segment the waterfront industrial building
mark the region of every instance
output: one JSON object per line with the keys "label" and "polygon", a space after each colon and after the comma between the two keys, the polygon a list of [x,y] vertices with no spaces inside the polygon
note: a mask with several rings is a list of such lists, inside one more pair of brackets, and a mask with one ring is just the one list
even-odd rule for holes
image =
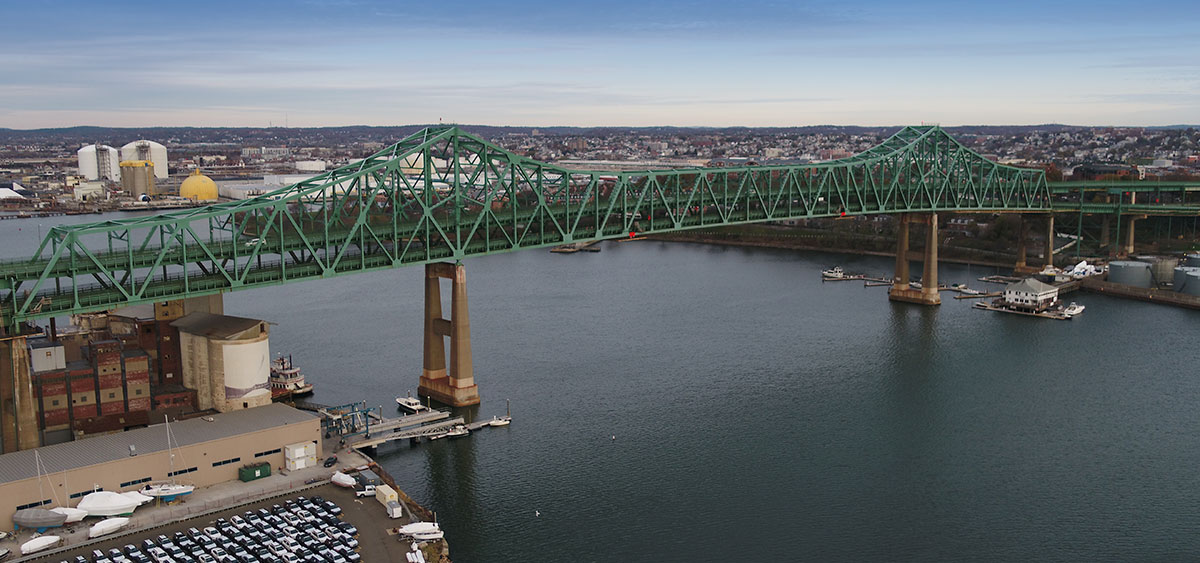
{"label": "waterfront industrial building", "polygon": [[[282,468],[285,462],[284,448],[291,444],[315,442],[315,451],[321,451],[320,421],[317,416],[282,404],[273,405],[171,422],[172,448],[168,448],[166,428],[161,422],[148,427],[30,450],[0,455],[0,529],[12,530],[12,514],[20,508],[70,506],[93,489],[120,492],[140,489],[147,482],[169,479],[173,470],[176,478],[203,487],[237,479],[241,466],[267,462],[273,468]],[[38,471],[38,457],[44,469]]]}

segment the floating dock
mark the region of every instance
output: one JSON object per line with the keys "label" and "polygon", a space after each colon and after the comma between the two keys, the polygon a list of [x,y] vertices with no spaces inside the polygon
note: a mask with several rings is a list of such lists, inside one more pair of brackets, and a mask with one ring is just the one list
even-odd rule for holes
{"label": "floating dock", "polygon": [[993,303],[981,302],[977,302],[973,304],[974,308],[1000,312],[1058,320],[1070,320],[1072,317],[1060,311],[1047,311],[1035,312],[1023,311],[997,306]]}

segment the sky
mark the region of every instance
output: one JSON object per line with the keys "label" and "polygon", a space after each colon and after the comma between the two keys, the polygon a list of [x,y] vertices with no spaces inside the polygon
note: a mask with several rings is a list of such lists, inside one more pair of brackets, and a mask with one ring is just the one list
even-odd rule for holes
{"label": "sky", "polygon": [[174,2],[0,0],[0,127],[21,129],[83,125],[122,127],[173,126],[276,126],[399,125],[443,122],[517,126],[745,126],[967,124],[1167,125],[1200,122],[1200,2],[1058,1],[695,1],[615,0],[605,1],[315,0],[288,2],[266,0]]}

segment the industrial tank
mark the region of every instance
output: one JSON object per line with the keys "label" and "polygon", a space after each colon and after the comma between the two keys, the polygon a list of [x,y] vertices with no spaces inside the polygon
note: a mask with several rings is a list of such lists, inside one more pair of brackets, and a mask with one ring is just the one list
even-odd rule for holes
{"label": "industrial tank", "polygon": [[1173,271],[1173,278],[1172,280],[1173,290],[1177,292],[1183,292],[1187,284],[1187,275],[1188,273],[1197,269],[1195,268],[1184,266],[1178,266]]}
{"label": "industrial tank", "polygon": [[166,147],[159,143],[147,140],[137,140],[123,146],[120,151],[122,161],[148,161],[152,163],[154,176],[159,180],[168,178],[168,156]]}
{"label": "industrial tank", "polygon": [[1182,293],[1195,296],[1200,296],[1200,268],[1196,268],[1186,273],[1186,282]]}
{"label": "industrial tank", "polygon": [[1188,254],[1185,259],[1185,265],[1191,267],[1200,267],[1200,254]]}
{"label": "industrial tank", "polygon": [[1145,262],[1129,261],[1116,261],[1109,263],[1108,281],[1131,286],[1144,288],[1148,288],[1152,287],[1153,278],[1152,276],[1151,265]]}
{"label": "industrial tank", "polygon": [[77,153],[79,172],[85,179],[93,181],[103,179],[115,181],[120,180],[119,162],[116,149],[106,145],[98,145],[94,144],[80,148]]}

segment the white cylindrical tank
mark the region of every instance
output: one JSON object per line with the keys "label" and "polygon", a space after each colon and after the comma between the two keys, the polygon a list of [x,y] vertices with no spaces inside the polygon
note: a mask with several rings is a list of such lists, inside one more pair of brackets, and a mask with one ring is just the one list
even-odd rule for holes
{"label": "white cylindrical tank", "polygon": [[168,175],[168,156],[166,147],[159,143],[147,140],[137,140],[124,145],[120,152],[122,161],[149,161],[153,163],[155,179],[166,179]]}
{"label": "white cylindrical tank", "polygon": [[119,182],[120,176],[118,152],[114,148],[106,145],[93,144],[82,147],[77,153],[79,166],[79,172],[85,179],[93,181],[103,179]]}

